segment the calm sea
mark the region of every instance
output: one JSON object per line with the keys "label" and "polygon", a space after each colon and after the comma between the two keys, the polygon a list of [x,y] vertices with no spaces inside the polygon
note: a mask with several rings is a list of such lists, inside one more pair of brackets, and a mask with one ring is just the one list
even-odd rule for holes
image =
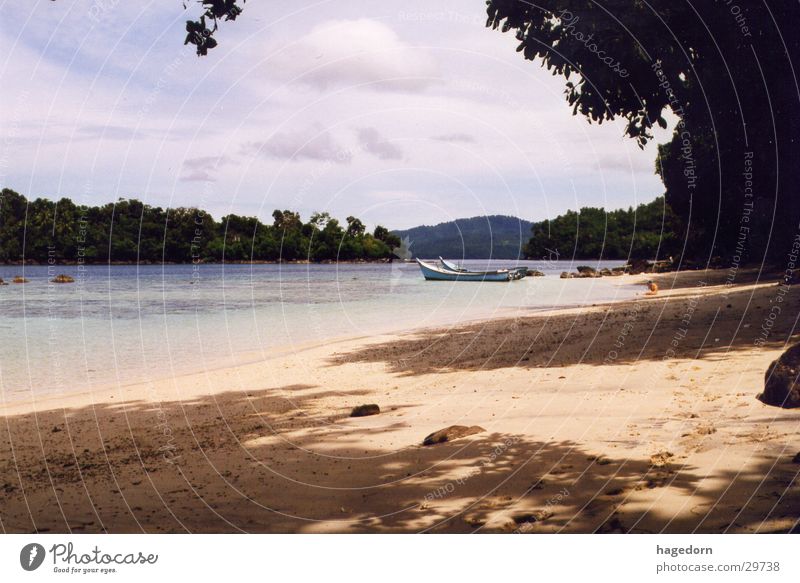
{"label": "calm sea", "polygon": [[[615,278],[559,280],[559,272],[574,270],[575,265],[614,266],[621,262],[519,262],[546,272],[547,276],[506,283],[424,282],[416,264],[255,265],[88,266],[82,274],[75,266],[58,266],[54,272],[75,276],[75,284],[49,284],[48,267],[0,266],[0,277],[9,282],[13,276],[23,274],[30,282],[0,287],[0,400],[13,400],[57,393],[78,392],[263,359],[290,350],[335,339],[401,331],[419,327],[450,325],[498,315],[510,316],[553,307],[582,305],[629,298],[642,289]],[[518,265],[509,261],[465,261],[466,266],[478,268]]]}

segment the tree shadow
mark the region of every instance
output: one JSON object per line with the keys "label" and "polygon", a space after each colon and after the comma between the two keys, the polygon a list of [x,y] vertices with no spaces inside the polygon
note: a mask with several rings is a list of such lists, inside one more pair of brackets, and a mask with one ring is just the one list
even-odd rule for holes
{"label": "tree shadow", "polygon": [[[671,296],[641,298],[635,302],[612,304],[578,312],[527,315],[518,319],[497,320],[445,329],[425,330],[385,342],[369,344],[349,352],[336,354],[328,361],[331,366],[353,363],[382,363],[394,374],[409,376],[465,370],[490,370],[511,367],[536,368],[578,365],[630,364],[645,361],[662,361],[666,359],[723,359],[733,351],[783,347],[796,333],[796,317],[800,310],[800,294],[795,285],[782,294],[777,284],[755,294],[752,289],[733,289],[727,294],[698,294],[698,288],[689,288]],[[780,311],[776,313],[776,302],[780,302]],[[745,306],[742,311],[733,306]]]}
{"label": "tree shadow", "polygon": [[[665,452],[648,459],[612,457],[570,441],[541,441],[528,436],[486,432],[457,441],[429,447],[420,445],[424,434],[439,427],[410,427],[401,414],[414,405],[397,405],[373,417],[347,418],[350,406],[359,403],[360,392],[323,391],[305,384],[272,389],[213,395],[186,401],[110,404],[5,417],[0,444],[0,521],[4,532],[706,532],[789,531],[800,516],[796,467],[789,460],[764,458],[738,473],[707,477],[704,469],[686,465]],[[330,397],[342,404],[331,408]]]}

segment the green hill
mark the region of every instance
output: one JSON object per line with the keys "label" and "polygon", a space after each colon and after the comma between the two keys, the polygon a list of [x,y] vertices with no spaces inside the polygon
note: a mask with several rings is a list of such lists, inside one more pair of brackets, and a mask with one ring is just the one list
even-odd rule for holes
{"label": "green hill", "polygon": [[515,217],[498,215],[460,219],[431,226],[425,225],[404,230],[392,231],[403,240],[403,251],[408,250],[408,257],[433,258],[440,256],[455,259],[482,259],[486,258],[503,259],[516,259],[520,257],[531,235],[532,223]]}

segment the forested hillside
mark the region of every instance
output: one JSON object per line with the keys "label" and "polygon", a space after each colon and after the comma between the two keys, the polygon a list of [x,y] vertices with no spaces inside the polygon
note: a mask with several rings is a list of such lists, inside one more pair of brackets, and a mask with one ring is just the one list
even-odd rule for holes
{"label": "forested hillside", "polygon": [[599,208],[585,207],[578,212],[570,211],[553,219],[544,221],[535,225],[532,236],[525,249],[526,256],[532,258],[553,257],[553,251],[562,259],[568,259],[572,257],[590,259],[664,258],[673,255],[679,255],[681,243],[685,238],[681,234],[680,222],[665,202],[662,196],[652,202],[632,208],[609,211]]}
{"label": "forested hillside", "polygon": [[494,215],[455,220],[431,226],[426,225],[392,232],[404,240],[408,239],[410,253],[414,256],[422,258],[434,258],[441,255],[446,258],[461,259],[481,259],[485,258],[504,259],[516,259],[520,257],[531,232],[532,223],[515,217],[498,215]]}
{"label": "forested hillside", "polygon": [[23,196],[9,189],[0,191],[0,263],[30,262],[43,263],[49,260],[61,263],[158,262],[175,263],[225,261],[281,261],[384,260],[392,257],[392,247],[399,245],[399,240],[379,225],[371,235],[359,219],[348,216],[344,225],[326,213],[315,213],[305,224],[297,212],[274,210],[272,224],[265,224],[254,217],[227,215],[216,221],[203,209],[154,207],[133,199],[97,206],[79,206],[66,197],[56,202],[41,198],[29,201]]}

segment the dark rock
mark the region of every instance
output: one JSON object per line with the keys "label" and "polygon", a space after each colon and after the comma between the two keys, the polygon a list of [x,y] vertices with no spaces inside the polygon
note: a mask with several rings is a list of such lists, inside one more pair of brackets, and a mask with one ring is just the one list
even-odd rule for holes
{"label": "dark rock", "polygon": [[4,285],[8,285],[1,277],[0,280],[0,286]]}
{"label": "dark rock", "polygon": [[792,462],[796,464],[800,464],[800,452],[799,452],[793,457]]}
{"label": "dark rock", "polygon": [[76,280],[70,276],[63,274],[59,274],[50,281],[53,283],[72,283]]}
{"label": "dark rock", "polygon": [[576,271],[583,277],[594,277],[597,272],[595,269],[589,266],[577,266]]}
{"label": "dark rock", "polygon": [[563,272],[560,274],[560,278],[565,279],[574,277],[574,274],[567,272]]}
{"label": "dark rock", "polygon": [[475,434],[480,433],[486,430],[479,426],[468,426],[454,425],[435,432],[427,436],[423,441],[423,445],[428,446],[447,442]]}
{"label": "dark rock", "polygon": [[56,426],[55,425],[52,429],[52,433],[55,433],[63,431],[60,427]]}
{"label": "dark rock", "polygon": [[527,271],[527,276],[530,277],[541,277],[545,275],[544,273],[538,270],[529,268]]}
{"label": "dark rock", "polygon": [[648,271],[650,266],[646,260],[642,259],[630,259],[626,267],[626,272],[633,274],[637,274],[644,273]]}
{"label": "dark rock", "polygon": [[800,375],[800,344],[796,344],[788,349],[776,360],[771,363],[766,372],[764,391],[757,398],[764,403],[769,405],[786,408],[793,408],[800,407],[800,383],[798,383],[798,375]]}
{"label": "dark rock", "polygon": [[366,404],[354,407],[351,412],[350,417],[362,417],[376,415],[380,413],[380,407],[376,404]]}

